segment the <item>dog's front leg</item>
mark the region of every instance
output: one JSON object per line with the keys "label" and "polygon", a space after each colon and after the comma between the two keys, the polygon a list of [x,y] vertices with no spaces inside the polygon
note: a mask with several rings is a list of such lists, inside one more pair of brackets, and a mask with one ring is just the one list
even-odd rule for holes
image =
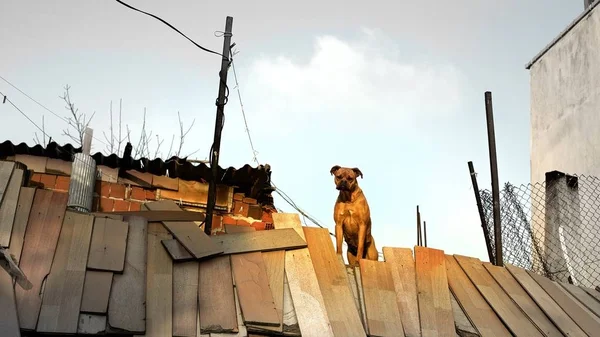
{"label": "dog's front leg", "polygon": [[363,259],[364,253],[364,245],[366,237],[366,232],[367,226],[363,224],[359,225],[358,239],[357,256],[357,265],[359,261],[358,260]]}
{"label": "dog's front leg", "polygon": [[337,224],[336,222],[335,230],[336,244],[336,249],[337,249],[336,253],[340,255],[342,255],[342,248],[343,230],[342,225],[341,223]]}

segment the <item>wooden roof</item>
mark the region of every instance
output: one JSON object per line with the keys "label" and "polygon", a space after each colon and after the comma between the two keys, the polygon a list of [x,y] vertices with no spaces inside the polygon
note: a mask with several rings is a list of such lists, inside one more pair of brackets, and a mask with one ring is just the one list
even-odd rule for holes
{"label": "wooden roof", "polygon": [[228,226],[224,235],[206,236],[195,221],[171,201],[161,201],[144,204],[147,210],[116,215],[79,213],[66,209],[66,193],[20,186],[23,172],[12,165],[0,165],[0,244],[2,248],[0,278],[0,336],[36,335],[46,333],[65,335],[106,334],[161,336],[371,336],[595,336],[600,329],[600,292],[567,284],[560,284],[513,266],[497,267],[470,257],[445,254],[443,250],[423,247],[405,248],[383,247],[385,261],[361,261],[359,267],[346,266],[335,250],[327,229],[303,227],[297,214],[273,213],[275,230],[258,231],[248,226]]}

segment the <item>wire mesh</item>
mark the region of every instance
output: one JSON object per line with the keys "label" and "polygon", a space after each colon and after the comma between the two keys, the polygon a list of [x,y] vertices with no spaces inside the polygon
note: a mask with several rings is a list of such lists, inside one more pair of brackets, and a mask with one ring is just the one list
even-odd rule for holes
{"label": "wire mesh", "polygon": [[[556,281],[567,282],[592,288],[600,285],[600,178],[580,175],[576,176],[566,175],[559,172],[546,173],[546,182],[527,184],[517,186],[506,182],[500,192],[500,204],[503,262],[527,269]],[[483,214],[490,244],[491,254],[495,259],[495,245],[492,194],[490,190],[485,189],[479,191],[481,198]]]}

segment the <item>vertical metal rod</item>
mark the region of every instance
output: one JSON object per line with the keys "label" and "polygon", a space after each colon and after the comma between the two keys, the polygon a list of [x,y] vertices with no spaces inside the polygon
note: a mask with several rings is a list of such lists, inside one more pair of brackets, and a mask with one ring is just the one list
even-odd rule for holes
{"label": "vertical metal rod", "polygon": [[417,204],[417,246],[421,246],[422,244],[421,226],[421,222],[420,215],[419,207]]}
{"label": "vertical metal rod", "polygon": [[476,175],[472,161],[469,161],[468,164],[472,184],[474,192],[479,215],[487,250],[490,263],[494,264],[495,262],[494,258],[494,254],[492,250],[490,241],[489,230],[485,218],[481,198],[479,191]]}
{"label": "vertical metal rod", "polygon": [[426,221],[423,221],[423,225],[424,241],[424,246],[427,247],[427,232]]}
{"label": "vertical metal rod", "polygon": [[488,139],[492,187],[493,210],[495,245],[495,250],[496,266],[503,266],[502,239],[502,232],[500,214],[500,192],[499,187],[496,148],[494,125],[492,99],[492,93],[489,91],[485,91],[485,97],[486,117],[487,123]]}
{"label": "vertical metal rod", "polygon": [[226,19],[221,69],[219,73],[219,89],[217,103],[217,107],[214,138],[213,145],[211,149],[211,166],[212,176],[209,185],[205,226],[204,230],[207,235],[211,235],[212,222],[214,209],[216,201],[216,191],[218,175],[221,136],[223,125],[224,107],[226,98],[227,82],[227,74],[230,63],[230,54],[233,18],[228,16]]}

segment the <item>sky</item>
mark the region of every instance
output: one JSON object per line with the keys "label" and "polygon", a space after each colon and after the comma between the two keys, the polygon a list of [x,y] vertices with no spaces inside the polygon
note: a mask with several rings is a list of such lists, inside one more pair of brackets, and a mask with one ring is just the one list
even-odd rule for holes
{"label": "sky", "polygon": [[[365,177],[359,181],[371,207],[372,231],[379,252],[382,247],[413,247],[416,243],[416,205],[427,224],[427,244],[449,253],[488,259],[467,164],[473,160],[480,188],[491,188],[484,99],[484,91],[492,91],[500,183],[529,184],[530,160],[529,74],[524,66],[583,10],[583,1],[549,0],[542,3],[530,0],[426,2],[398,1],[361,2],[355,1],[235,1],[212,3],[185,0],[176,2],[128,0],[131,5],[162,17],[202,46],[221,52],[223,38],[214,33],[224,30],[226,16],[233,16],[234,63],[239,86],[230,70],[228,80],[230,91],[221,146],[220,166],[240,167],[247,163],[256,165],[246,131],[238,89],[258,162],[271,165],[273,183],[293,199],[296,204],[333,232],[333,209],[337,195],[329,168],[335,165],[360,168]],[[39,1],[3,0],[0,16],[0,75],[56,114],[69,116],[60,97],[69,84],[71,98],[80,111],[94,116],[90,125],[94,130],[93,151],[107,151],[104,133],[111,133],[109,108],[112,101],[116,129],[119,102],[122,98],[122,127],[129,126],[134,146],[139,138],[145,108],[147,129],[164,140],[157,154],[166,158],[173,135],[176,149],[180,130],[178,111],[186,128],[195,122],[183,145],[181,156],[206,160],[213,139],[221,57],[200,50],[161,22],[111,1]],[[72,141],[62,134],[67,124],[0,80],[0,91],[41,127],[56,141],[63,144]],[[0,139],[33,144],[36,127],[10,105],[0,105]],[[296,212],[276,194],[275,205],[286,212]],[[158,140],[152,138],[151,149],[157,149]]]}

